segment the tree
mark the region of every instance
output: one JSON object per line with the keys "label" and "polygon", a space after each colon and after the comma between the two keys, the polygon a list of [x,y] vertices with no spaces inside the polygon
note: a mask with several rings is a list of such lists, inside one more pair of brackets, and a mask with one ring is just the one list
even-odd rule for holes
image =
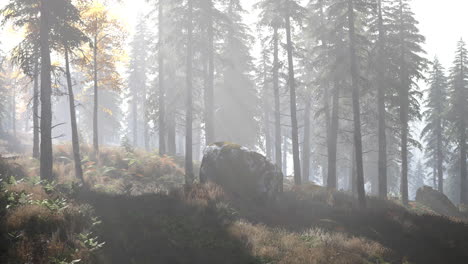
{"label": "tree", "polygon": [[[281,106],[279,82],[279,72],[281,65],[279,57],[280,37],[279,29],[285,25],[281,16],[281,6],[279,6],[278,1],[270,0],[264,0],[259,2],[255,6],[256,9],[260,10],[260,19],[258,25],[261,28],[265,28],[273,33],[271,41],[270,41],[271,45],[267,45],[265,49],[270,46],[273,50],[272,78],[274,97],[274,144],[275,142],[274,152],[275,162],[278,167],[282,167],[282,145],[281,122]],[[269,40],[265,40],[267,44]]]}
{"label": "tree", "polygon": [[435,58],[432,67],[428,81],[430,86],[427,90],[427,99],[425,102],[425,107],[427,110],[423,113],[426,123],[421,135],[425,140],[426,146],[425,153],[427,161],[426,165],[433,169],[436,173],[433,175],[434,181],[438,183],[437,188],[439,192],[444,193],[444,157],[448,154],[446,134],[447,121],[445,115],[445,111],[448,107],[447,103],[448,89],[448,81],[445,75],[443,66],[442,66],[437,58]]}
{"label": "tree", "polygon": [[[148,32],[146,24],[144,20],[140,20],[136,28],[136,33],[133,40],[130,45],[131,47],[129,71],[128,84],[130,93],[131,107],[130,113],[132,117],[130,118],[129,127],[131,127],[133,138],[133,145],[137,147],[142,145],[147,151],[149,148],[149,139],[147,111],[147,102],[148,98],[147,93],[147,82],[148,78],[147,59],[149,55],[148,48]],[[139,138],[143,138],[142,142],[139,142]]]}
{"label": "tree", "polygon": [[363,155],[362,146],[361,122],[360,107],[360,101],[359,76],[356,52],[355,18],[354,4],[354,0],[348,0],[348,14],[349,38],[350,60],[352,87],[352,98],[354,122],[354,143],[356,164],[357,180],[357,192],[360,206],[365,207],[366,205],[364,183]]}
{"label": "tree", "polygon": [[292,136],[293,153],[294,173],[295,184],[300,185],[302,180],[301,173],[300,155],[299,148],[299,136],[297,116],[296,93],[296,86],[294,72],[293,46],[291,32],[291,17],[300,17],[300,12],[298,12],[302,10],[296,1],[287,0],[285,6],[285,23],[287,43],[288,62],[289,68],[289,77],[290,99],[291,114]]}
{"label": "tree", "polygon": [[220,72],[220,81],[215,93],[217,110],[216,113],[216,139],[222,141],[228,141],[237,143],[251,148],[255,147],[257,137],[258,124],[256,120],[257,110],[257,96],[252,75],[253,69],[253,65],[249,47],[253,42],[246,25],[242,22],[242,13],[245,12],[238,0],[228,0],[225,9],[221,9],[226,19],[226,23],[220,26],[226,34],[221,37],[220,52],[220,57],[222,62]]}
{"label": "tree", "polygon": [[[93,146],[96,153],[99,152],[99,93],[99,87],[112,90],[119,90],[121,85],[120,77],[116,69],[116,65],[122,52],[122,45],[124,37],[124,32],[118,21],[112,18],[105,6],[98,0],[92,2],[89,6],[85,6],[82,12],[82,17],[84,25],[83,30],[91,40],[91,47],[85,50],[85,55],[82,59],[81,65],[88,75],[88,79],[92,80],[93,84]],[[91,69],[88,61],[91,60]]]}
{"label": "tree", "polygon": [[65,61],[65,74],[67,82],[69,101],[70,121],[71,125],[72,141],[73,154],[75,169],[75,176],[84,183],[83,171],[81,163],[80,145],[76,112],[75,97],[73,89],[72,74],[70,68],[70,55],[74,49],[79,48],[84,43],[90,41],[78,27],[81,20],[79,9],[72,9],[69,13],[61,22],[62,27],[60,29],[58,36],[57,43],[62,43]]}
{"label": "tree", "polygon": [[215,49],[214,45],[215,39],[215,32],[214,17],[218,10],[215,9],[213,0],[205,0],[203,3],[204,14],[206,14],[206,21],[207,43],[207,51],[208,71],[207,78],[205,86],[204,95],[204,103],[205,111],[204,115],[205,123],[205,135],[206,145],[212,144],[215,140],[215,112],[214,110],[215,106],[214,93],[215,71],[215,66],[214,62],[215,56]]}
{"label": "tree", "polygon": [[385,49],[385,38],[386,34],[384,26],[383,9],[382,0],[377,0],[377,25],[378,30],[377,51],[377,81],[378,89],[377,87],[378,121],[378,146],[379,150],[378,157],[378,170],[379,184],[378,193],[380,198],[387,198],[388,191],[387,180],[388,182],[387,171],[387,138],[386,134],[387,126],[386,118],[387,114],[386,107],[386,89],[385,74],[386,70]]}
{"label": "tree", "polygon": [[468,114],[466,105],[468,102],[468,98],[466,90],[468,86],[468,59],[466,45],[464,41],[460,40],[457,45],[457,49],[455,59],[452,67],[450,71],[449,84],[449,100],[448,119],[450,122],[450,129],[449,134],[451,140],[454,144],[456,152],[452,158],[458,166],[458,172],[460,180],[460,204],[468,204],[467,185],[467,169],[466,130],[467,114]]}
{"label": "tree", "polygon": [[186,72],[186,130],[185,163],[185,181],[186,185],[190,185],[193,183],[194,179],[192,151],[192,144],[193,110],[193,77],[192,73],[193,61],[193,48],[192,44],[193,38],[193,0],[187,0],[187,5],[188,10],[187,19],[187,49],[186,60],[187,58],[186,67],[187,67]]}
{"label": "tree", "polygon": [[159,114],[158,118],[159,122],[159,155],[166,155],[166,103],[165,77],[165,70],[164,43],[165,45],[164,38],[165,38],[163,28],[164,30],[164,4],[163,0],[159,0],[158,11],[158,27],[159,31],[158,52],[158,58],[159,74],[158,78],[159,82]]}
{"label": "tree", "polygon": [[412,142],[409,126],[409,122],[414,118],[420,118],[418,98],[420,94],[418,90],[417,81],[423,78],[423,73],[427,63],[425,59],[421,56],[424,52],[420,45],[426,40],[419,32],[416,21],[409,5],[408,0],[401,0],[388,11],[392,14],[390,16],[392,23],[392,30],[389,34],[392,42],[392,57],[397,58],[395,68],[398,72],[399,86],[397,90],[398,100],[400,129],[401,143],[401,185],[400,190],[402,198],[404,204],[408,204],[408,156],[410,143]]}

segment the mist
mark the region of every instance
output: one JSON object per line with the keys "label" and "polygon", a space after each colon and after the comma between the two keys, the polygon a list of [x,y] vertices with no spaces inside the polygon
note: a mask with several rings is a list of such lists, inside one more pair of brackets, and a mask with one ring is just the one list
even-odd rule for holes
{"label": "mist", "polygon": [[0,222],[0,263],[466,263],[468,259],[468,194],[467,173],[468,60],[464,28],[452,18],[466,5],[455,3],[440,9],[441,22],[437,17],[437,5],[408,0],[254,0],[137,0],[4,0],[0,2]]}

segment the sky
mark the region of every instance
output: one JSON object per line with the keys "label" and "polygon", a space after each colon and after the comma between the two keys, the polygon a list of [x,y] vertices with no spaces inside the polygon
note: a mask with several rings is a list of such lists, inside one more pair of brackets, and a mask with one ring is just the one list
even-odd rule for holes
{"label": "sky", "polygon": [[[420,23],[420,27],[421,32],[426,38],[425,50],[427,51],[427,58],[431,60],[437,55],[440,60],[446,68],[449,68],[454,56],[457,41],[462,38],[468,41],[468,16],[466,12],[468,9],[468,1],[464,0],[446,0],[442,1],[434,0],[413,0],[412,7],[417,19]],[[123,16],[127,18],[129,27],[132,28],[140,15],[148,10],[148,5],[145,0],[124,0],[123,6],[119,9]],[[252,0],[241,0],[245,8],[249,11],[256,1]],[[250,14],[245,17],[246,23],[253,24],[256,18],[256,14]],[[129,12],[133,15],[128,16]]]}
{"label": "sky", "polygon": [[[427,52],[427,57],[431,60],[437,55],[445,67],[448,68],[452,62],[457,41],[462,38],[468,41],[468,15],[465,14],[468,9],[468,1],[464,0],[446,0],[442,1],[432,0],[413,0],[412,5],[415,14],[420,23],[420,28],[421,32],[426,38],[425,48]],[[123,17],[128,30],[131,32],[139,18],[149,10],[151,9],[145,0],[123,0],[123,2],[115,11]],[[4,49],[9,50],[13,44],[12,32],[7,32],[3,31],[2,35],[7,37],[1,37]],[[256,1],[252,0],[241,0],[245,8],[249,11]],[[256,14],[250,14],[245,17],[246,23],[253,24],[256,18]],[[10,0],[0,0],[0,7],[4,5]]]}

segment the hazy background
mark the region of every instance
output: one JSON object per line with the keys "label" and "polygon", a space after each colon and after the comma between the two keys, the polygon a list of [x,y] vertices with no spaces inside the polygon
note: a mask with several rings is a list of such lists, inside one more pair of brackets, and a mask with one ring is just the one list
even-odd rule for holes
{"label": "hazy background", "polygon": [[[436,54],[446,68],[452,62],[457,41],[461,38],[468,40],[468,15],[465,14],[468,9],[468,1],[462,0],[446,0],[442,1],[430,0],[413,0],[413,9],[419,22],[422,33],[427,38],[425,48],[431,61]],[[139,17],[147,13],[152,8],[146,2],[146,0],[123,0],[122,4],[116,5],[115,12],[122,17],[122,21],[126,24],[127,29],[131,32],[135,25]],[[18,39],[14,37],[18,32],[7,31],[2,32],[0,39],[5,52],[11,48]],[[257,0],[241,0],[246,10],[251,11],[251,13],[245,15],[246,22],[254,28],[254,24],[257,16],[252,11],[252,6]],[[0,6],[3,7],[9,0],[0,0]]]}

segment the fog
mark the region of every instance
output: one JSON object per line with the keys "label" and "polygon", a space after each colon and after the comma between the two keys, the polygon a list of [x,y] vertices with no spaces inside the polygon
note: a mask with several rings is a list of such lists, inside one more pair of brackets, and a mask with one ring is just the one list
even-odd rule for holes
{"label": "fog", "polygon": [[[0,263],[412,263],[465,263],[467,259],[466,223],[468,198],[467,169],[468,60],[464,27],[468,22],[462,12],[468,5],[459,1],[387,0],[147,0],[1,0],[0,79],[0,202],[0,245]],[[36,218],[43,222],[28,233]],[[457,241],[447,249],[440,245]]]}

